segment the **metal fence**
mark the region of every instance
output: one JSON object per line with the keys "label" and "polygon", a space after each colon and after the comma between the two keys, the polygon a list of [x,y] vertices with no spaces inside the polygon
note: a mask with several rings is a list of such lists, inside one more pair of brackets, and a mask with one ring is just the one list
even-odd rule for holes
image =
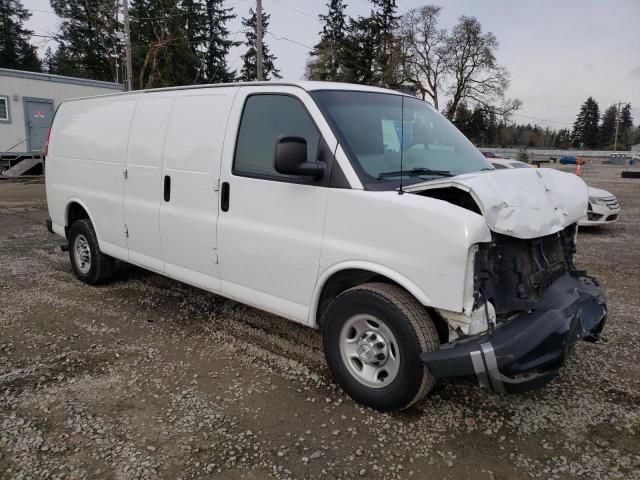
{"label": "metal fence", "polygon": [[[571,150],[549,149],[526,149],[529,155],[553,157],[559,158],[566,155],[580,157],[603,158],[608,158],[614,152],[610,150],[601,151],[583,150]],[[485,152],[490,152],[509,158],[516,158],[520,148],[488,148],[482,147],[478,150]],[[625,153],[629,155],[637,154],[637,152],[622,151],[618,151],[614,153]]]}

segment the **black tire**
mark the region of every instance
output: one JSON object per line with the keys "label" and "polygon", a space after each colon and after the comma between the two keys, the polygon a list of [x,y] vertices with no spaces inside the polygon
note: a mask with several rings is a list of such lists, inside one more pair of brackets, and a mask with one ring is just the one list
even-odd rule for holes
{"label": "black tire", "polygon": [[[439,338],[435,325],[424,307],[410,294],[396,285],[381,283],[370,283],[354,287],[338,295],[328,306],[323,322],[323,345],[329,367],[337,383],[356,401],[381,411],[394,411],[408,408],[423,398],[435,385],[436,379],[430,370],[420,361],[419,354],[424,351],[436,351],[439,347]],[[342,357],[340,346],[342,330],[348,320],[362,314],[370,315],[382,321],[394,336],[399,352],[399,366],[394,378],[388,385],[376,388],[365,385],[352,374]]]}
{"label": "black tire", "polygon": [[[106,283],[113,277],[116,267],[116,260],[100,251],[96,235],[90,220],[86,219],[74,221],[70,228],[68,239],[70,261],[74,273],[79,280],[91,285],[96,285]],[[76,249],[76,241],[81,242],[82,238],[86,241],[86,245],[90,254],[89,258],[88,267],[86,263],[82,263]]]}

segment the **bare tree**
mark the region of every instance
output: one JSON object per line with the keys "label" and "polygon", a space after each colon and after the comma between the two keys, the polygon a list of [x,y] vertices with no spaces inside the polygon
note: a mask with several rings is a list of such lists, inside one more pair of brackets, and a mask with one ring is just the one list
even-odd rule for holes
{"label": "bare tree", "polygon": [[[407,84],[424,99],[430,98],[435,108],[444,112],[451,121],[462,103],[466,103],[480,107],[486,112],[505,119],[513,111],[520,107],[520,101],[506,98],[505,93],[509,85],[509,74],[505,68],[498,64],[495,54],[499,44],[494,34],[482,32],[480,22],[474,17],[461,16],[450,33],[439,25],[440,6],[428,5],[408,11],[401,19],[398,32],[402,53],[401,58],[403,78],[403,83]],[[446,106],[442,105],[444,95],[449,99]]]}
{"label": "bare tree", "polygon": [[409,83],[424,99],[428,96],[432,100],[434,108],[439,109],[439,95],[449,70],[450,56],[448,49],[448,36],[446,30],[438,26],[438,19],[441,7],[432,5],[409,10],[401,19],[399,35],[401,39],[404,82]]}
{"label": "bare tree", "polygon": [[520,107],[520,100],[505,100],[505,92],[509,85],[509,74],[507,70],[497,63],[495,52],[498,47],[498,42],[493,32],[483,33],[478,18],[461,16],[457,24],[453,29],[447,43],[447,50],[451,57],[449,66],[453,79],[448,92],[452,96],[446,112],[447,118],[452,119],[461,101],[470,101],[494,112],[500,116],[504,116]]}

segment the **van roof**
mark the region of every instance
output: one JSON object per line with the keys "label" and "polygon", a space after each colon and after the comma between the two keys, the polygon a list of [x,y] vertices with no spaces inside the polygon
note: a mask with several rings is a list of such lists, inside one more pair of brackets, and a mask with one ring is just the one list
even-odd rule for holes
{"label": "van roof", "polygon": [[139,90],[86,97],[82,97],[65,100],[65,102],[85,99],[148,93],[169,91],[229,87],[260,86],[291,86],[300,88],[306,91],[331,90],[360,91],[385,93],[389,94],[406,95],[401,92],[383,88],[357,84],[334,82],[312,81],[255,81],[251,82],[240,82],[183,86],[170,87],[151,89]]}

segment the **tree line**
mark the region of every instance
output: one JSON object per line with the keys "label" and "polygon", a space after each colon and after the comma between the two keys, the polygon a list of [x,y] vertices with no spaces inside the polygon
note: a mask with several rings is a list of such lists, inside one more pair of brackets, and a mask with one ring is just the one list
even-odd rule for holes
{"label": "tree line", "polygon": [[[307,78],[315,80],[340,81],[409,90],[414,94],[428,101],[445,115],[477,146],[564,148],[613,149],[618,112],[615,104],[608,108],[600,120],[597,104],[591,96],[581,108],[573,128],[552,129],[529,124],[514,124],[510,122],[511,114],[521,106],[520,100],[505,97],[509,82],[509,73],[496,59],[498,41],[491,32],[484,32],[476,17],[461,16],[453,27],[448,29],[440,25],[439,17],[443,7],[431,5],[411,9],[403,15],[398,15],[396,0],[370,0],[373,7],[368,17],[346,17],[346,0],[329,0],[326,14],[320,16],[322,31],[307,63]],[[634,128],[629,103],[620,110],[617,148],[626,149],[640,141],[640,127]]]}
{"label": "tree line", "polygon": [[[369,0],[371,8],[368,16],[347,17],[345,0],[328,0],[326,13],[320,15],[321,30],[319,41],[310,52],[306,67],[306,78],[313,80],[338,81],[405,90],[429,102],[446,116],[478,146],[520,146],[551,148],[613,148],[618,112],[616,106],[611,106],[600,116],[597,102],[591,97],[583,104],[572,129],[551,129],[529,124],[513,124],[509,118],[522,105],[518,99],[507,98],[509,71],[497,61],[498,40],[492,32],[484,32],[477,18],[462,15],[450,29],[440,24],[441,6],[429,5],[411,9],[400,16],[396,0]],[[227,24],[238,14],[222,0],[130,0],[131,34],[134,89],[183,85],[256,80],[256,11],[251,7],[239,31],[231,32]],[[31,16],[19,0],[0,0],[0,66],[110,81],[122,80],[123,42],[119,0],[94,0],[87,2],[72,0],[50,0],[51,7],[60,19],[59,29],[53,37],[57,46],[55,50],[49,48],[41,60],[30,41],[32,34],[23,24]],[[634,128],[629,104],[619,110],[618,149],[640,142],[640,127]],[[265,79],[280,78],[276,60],[265,41],[263,75]],[[240,68],[231,68],[228,59],[230,48],[244,45]],[[263,31],[268,32],[270,16],[263,10]]]}
{"label": "tree line", "polygon": [[[136,89],[184,85],[255,80],[257,76],[256,57],[256,10],[250,7],[247,17],[242,18],[242,30],[230,33],[228,22],[237,17],[233,8],[224,6],[224,0],[131,0],[129,8],[132,52],[133,84]],[[123,28],[120,11],[121,2],[117,0],[93,0],[87,3],[74,0],[50,0],[51,7],[60,20],[59,29],[52,37],[56,44],[56,49],[48,48],[43,59],[38,58],[36,48],[29,42],[33,33],[23,26],[30,15],[19,0],[0,0],[0,23],[4,26],[0,35],[0,66],[4,67],[108,81],[122,80],[123,44]],[[281,78],[276,63],[277,58],[271,53],[267,42],[263,42],[263,79]],[[240,68],[232,69],[228,62],[230,48],[241,45],[245,47]],[[262,9],[263,33],[268,33],[270,16]]]}
{"label": "tree line", "polygon": [[[600,116],[597,102],[590,96],[582,105],[572,128],[563,128],[557,129],[529,124],[512,124],[500,119],[492,112],[477,105],[471,109],[466,103],[460,105],[453,119],[454,124],[477,146],[488,147],[514,147],[525,146],[530,148],[553,149],[570,149],[613,150],[614,146],[619,150],[628,150],[631,146],[640,142],[640,125],[634,126],[630,103],[622,105],[618,114],[618,105],[611,105],[606,109],[604,114]],[[616,123],[618,123],[618,135],[616,144]]]}
{"label": "tree line", "polygon": [[[347,18],[345,0],[329,0],[326,14],[320,15],[322,27],[319,43],[313,48],[307,66],[307,78],[338,81],[407,89],[426,99],[452,119],[461,104],[471,102],[504,117],[519,106],[519,101],[505,99],[505,92],[509,84],[508,72],[496,61],[497,39],[492,33],[483,31],[477,18],[462,16],[450,32],[437,25],[441,7],[426,6],[399,16],[396,0],[370,0],[370,16]],[[228,22],[236,17],[233,7],[225,7],[225,0],[130,0],[132,58],[135,89],[199,83],[213,83],[240,80],[249,81],[256,78],[256,12],[250,8],[248,16],[242,19],[242,31],[230,32]],[[58,31],[52,36],[57,48],[47,50],[43,59],[38,59],[35,48],[29,42],[32,33],[23,26],[30,15],[19,0],[0,0],[2,22],[11,27],[3,29],[0,44],[3,49],[1,66],[110,81],[121,79],[122,45],[121,1],[115,0],[94,0],[87,2],[72,0],[50,0],[51,7],[60,19]],[[264,79],[279,78],[276,58],[264,44]],[[237,71],[229,67],[228,55],[231,48],[243,44],[242,66]],[[268,33],[269,15],[263,11],[263,30]],[[245,36],[243,42],[237,40],[239,35]]]}
{"label": "tree line", "polygon": [[601,116],[598,102],[592,97],[588,97],[581,107],[573,126],[571,137],[572,146],[577,148],[598,149],[612,149],[615,145],[622,149],[627,149],[633,144],[640,142],[640,125],[634,128],[630,102],[623,105],[610,105]]}

